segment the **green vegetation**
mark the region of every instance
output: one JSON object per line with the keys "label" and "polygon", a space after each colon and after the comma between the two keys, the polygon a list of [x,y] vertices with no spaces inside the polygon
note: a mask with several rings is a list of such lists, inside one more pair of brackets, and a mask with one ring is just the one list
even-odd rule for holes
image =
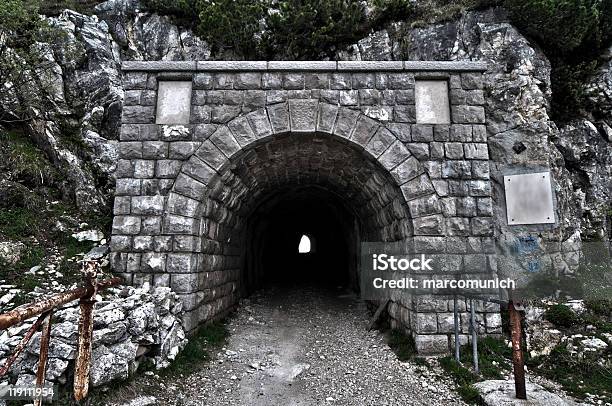
{"label": "green vegetation", "polygon": [[[570,353],[565,344],[561,344],[554,348],[549,356],[528,359],[527,364],[535,372],[555,381],[561,384],[564,389],[572,395],[579,398],[585,398],[587,393],[594,394],[604,398],[604,402],[612,402],[612,373],[609,368],[599,364],[598,360],[587,354],[582,357],[578,357]],[[607,355],[599,354],[595,356],[600,359]],[[608,358],[611,351],[609,346],[606,351]]]}
{"label": "green vegetation", "polygon": [[287,0],[279,2],[280,11],[269,15],[267,19],[267,30],[263,38],[262,47],[267,58],[271,58],[275,55],[284,54],[296,59],[318,59],[326,57],[333,57],[337,50],[359,39],[366,32],[364,7],[361,2],[349,0],[312,0],[308,1],[296,0]]}
{"label": "green vegetation", "polygon": [[506,345],[504,341],[490,337],[483,337],[478,339],[478,350],[480,375],[473,374],[472,353],[472,349],[471,345],[465,345],[461,347],[459,364],[452,356],[447,356],[440,359],[440,364],[445,371],[451,376],[458,386],[458,392],[464,401],[471,404],[481,405],[482,401],[477,390],[473,384],[484,379],[502,379],[502,371],[511,369],[511,349]]}
{"label": "green vegetation", "polygon": [[[394,352],[397,356],[399,361],[407,361],[414,358],[416,354],[416,348],[415,343],[413,338],[398,330],[391,330],[387,337],[389,346]],[[417,361],[421,362],[422,360]]]}
{"label": "green vegetation", "polygon": [[194,334],[190,336],[187,344],[168,368],[161,372],[165,375],[170,375],[187,374],[197,371],[202,367],[204,362],[211,359],[212,353],[224,345],[229,334],[225,322],[214,322],[198,328]]}
{"label": "green vegetation", "polygon": [[553,97],[553,119],[564,121],[572,118],[588,107],[587,98],[583,85],[585,81],[594,71],[598,64],[597,58],[612,39],[612,5],[610,1],[600,0],[505,0],[504,5],[510,12],[513,23],[524,33],[538,42],[551,62],[552,68],[551,76]]}
{"label": "green vegetation", "polygon": [[335,52],[366,35],[373,29],[381,27],[390,21],[398,21],[409,17],[413,9],[409,0],[376,0],[373,5],[372,16],[367,22],[363,2],[356,0],[287,0],[254,2],[247,0],[182,0],[178,1],[160,0],[144,0],[144,4],[149,10],[171,16],[177,23],[189,26],[195,30],[196,34],[208,41],[212,45],[213,56],[222,57],[227,50],[233,52],[235,57],[247,59],[318,59],[334,56]]}
{"label": "green vegetation", "polygon": [[578,318],[574,311],[567,306],[560,304],[556,304],[549,307],[544,314],[544,318],[557,326],[567,328],[571,327],[578,322]]}

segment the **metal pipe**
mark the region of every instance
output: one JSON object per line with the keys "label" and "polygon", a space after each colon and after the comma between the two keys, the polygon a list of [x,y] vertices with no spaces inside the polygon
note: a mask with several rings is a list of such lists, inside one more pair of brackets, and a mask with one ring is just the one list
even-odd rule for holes
{"label": "metal pipe", "polygon": [[95,300],[94,299],[96,288],[93,284],[95,280],[90,274],[86,274],[86,286],[91,287],[91,294],[80,299],[79,337],[77,358],[75,365],[75,374],[73,387],[74,391],[74,396],[77,401],[83,400],[87,396],[89,387],[89,376],[91,359],[93,328],[93,312]]}
{"label": "metal pipe", "polygon": [[41,336],[39,354],[39,362],[36,377],[36,387],[39,391],[34,400],[34,406],[41,406],[42,400],[42,389],[44,386],[47,364],[51,331],[52,320],[53,311],[51,310],[46,315],[43,325]]}
{"label": "metal pipe", "polygon": [[[19,307],[6,313],[0,315],[0,331],[20,323],[28,319],[70,302],[91,294],[93,291],[93,287],[80,287],[69,291],[57,294],[45,299]],[[121,278],[117,277],[98,282],[98,289],[116,285],[122,282]]]}
{"label": "metal pipe", "polygon": [[475,317],[474,299],[470,299],[470,324],[471,328],[472,346],[473,360],[474,370],[478,375],[479,371],[478,352],[477,335]]}
{"label": "metal pipe", "polygon": [[42,323],[46,316],[46,313],[42,313],[39,317],[35,322],[30,328],[13,351],[11,355],[0,369],[0,378],[4,377],[12,365],[19,356],[34,334],[38,329]]}
{"label": "metal pipe", "polygon": [[458,305],[458,301],[456,293],[453,298],[453,302],[454,324],[454,328],[455,350],[455,360],[460,363],[459,332],[459,328]]}
{"label": "metal pipe", "polygon": [[521,317],[520,313],[516,308],[513,300],[509,300],[508,307],[511,328],[512,350],[513,369],[514,373],[516,399],[527,399],[526,390],[524,364],[523,355],[521,345],[522,338]]}

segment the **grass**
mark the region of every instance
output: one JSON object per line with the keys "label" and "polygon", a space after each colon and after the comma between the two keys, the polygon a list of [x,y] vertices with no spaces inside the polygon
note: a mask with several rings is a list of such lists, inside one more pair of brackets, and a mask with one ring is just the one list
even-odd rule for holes
{"label": "grass", "polygon": [[19,207],[10,209],[4,208],[0,209],[0,234],[1,234],[8,238],[18,240],[36,234],[40,225],[40,216],[31,209]]}
{"label": "grass", "polygon": [[205,362],[211,360],[211,353],[224,345],[229,334],[225,322],[214,322],[198,328],[194,334],[190,336],[187,344],[168,368],[162,371],[162,376],[173,376],[192,373],[200,369]]}
{"label": "grass", "polygon": [[409,336],[398,330],[391,330],[387,336],[389,346],[397,356],[399,361],[407,361],[414,358],[416,354],[416,347],[413,338]]}
{"label": "grass", "polygon": [[484,379],[502,379],[502,372],[511,368],[511,349],[506,346],[505,341],[491,337],[484,337],[478,339],[478,344],[479,366],[480,374],[478,375],[473,372],[472,356],[472,349],[471,345],[465,345],[461,347],[460,363],[450,356],[447,356],[440,359],[440,365],[445,370],[458,386],[458,393],[464,401],[470,404],[480,405],[483,404],[477,389],[472,385]]}
{"label": "grass", "polygon": [[[544,357],[532,358],[528,360],[528,365],[536,372],[561,384],[564,390],[576,397],[582,399],[586,398],[587,394],[594,394],[603,399],[603,403],[608,402],[612,403],[612,370],[601,365],[593,357],[585,356],[581,358],[571,354],[565,345],[561,344],[554,348],[548,357]],[[596,358],[603,358],[604,356],[600,354]],[[608,347],[607,352],[609,357],[610,348]]]}

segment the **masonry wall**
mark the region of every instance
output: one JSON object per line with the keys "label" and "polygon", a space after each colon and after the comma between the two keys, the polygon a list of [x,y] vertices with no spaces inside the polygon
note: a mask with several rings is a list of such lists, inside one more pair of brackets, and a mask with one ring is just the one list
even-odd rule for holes
{"label": "masonry wall", "polygon": [[[245,212],[256,196],[291,178],[266,183],[261,180],[277,176],[279,165],[291,169],[290,173],[321,180],[348,196],[351,190],[362,208],[363,234],[371,241],[410,241],[416,251],[438,255],[448,275],[472,273],[489,277],[495,273],[492,206],[482,80],[483,64],[466,62],[125,62],[123,66],[125,91],[111,249],[113,269],[136,286],[146,281],[158,286],[169,286],[182,297],[187,312],[184,324],[188,330],[212,318],[222,316],[238,302]],[[445,297],[397,296],[388,309],[393,325],[414,333],[420,352],[441,352],[449,348],[453,324],[451,301]],[[443,80],[447,85],[450,105],[449,124],[418,124],[414,82],[422,80]],[[188,124],[156,124],[158,83],[171,80],[192,82]],[[501,320],[496,306],[477,304],[480,330],[490,333],[501,332]],[[282,147],[281,137],[303,134],[323,139],[318,143],[303,142],[297,151]],[[467,334],[466,301],[460,303],[462,334]],[[311,156],[340,151],[318,160],[315,177]],[[281,148],[273,157],[266,150],[266,144]],[[348,160],[342,152],[343,145],[352,151]],[[351,176],[337,176],[342,168]],[[266,172],[267,162],[278,162]]]}

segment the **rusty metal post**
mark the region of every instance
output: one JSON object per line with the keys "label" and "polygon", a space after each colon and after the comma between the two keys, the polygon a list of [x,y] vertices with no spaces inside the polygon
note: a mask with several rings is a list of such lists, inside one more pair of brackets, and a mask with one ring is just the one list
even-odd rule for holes
{"label": "rusty metal post", "polygon": [[520,306],[520,303],[515,304],[513,300],[511,299],[508,304],[508,308],[511,328],[512,350],[512,355],[514,375],[516,396],[517,399],[527,399],[525,379],[524,362],[521,344],[522,339],[521,316],[516,307]]}
{"label": "rusty metal post", "polygon": [[39,317],[35,322],[30,328],[13,351],[11,355],[0,369],[0,378],[6,375],[6,374],[12,365],[19,356],[34,334],[38,329],[42,323],[45,318],[46,314],[42,313]]}
{"label": "rusty metal post", "polygon": [[34,406],[41,406],[42,400],[42,389],[44,386],[49,348],[53,312],[51,309],[46,315],[44,320],[41,334],[39,354],[39,362],[36,377],[36,387],[39,392],[34,401]]}
{"label": "rusty metal post", "polygon": [[89,376],[92,350],[93,322],[93,310],[95,301],[96,289],[96,269],[89,267],[84,270],[85,281],[89,294],[80,299],[80,310],[79,331],[78,352],[75,366],[74,389],[74,396],[77,401],[83,400],[87,396],[89,387]]}

